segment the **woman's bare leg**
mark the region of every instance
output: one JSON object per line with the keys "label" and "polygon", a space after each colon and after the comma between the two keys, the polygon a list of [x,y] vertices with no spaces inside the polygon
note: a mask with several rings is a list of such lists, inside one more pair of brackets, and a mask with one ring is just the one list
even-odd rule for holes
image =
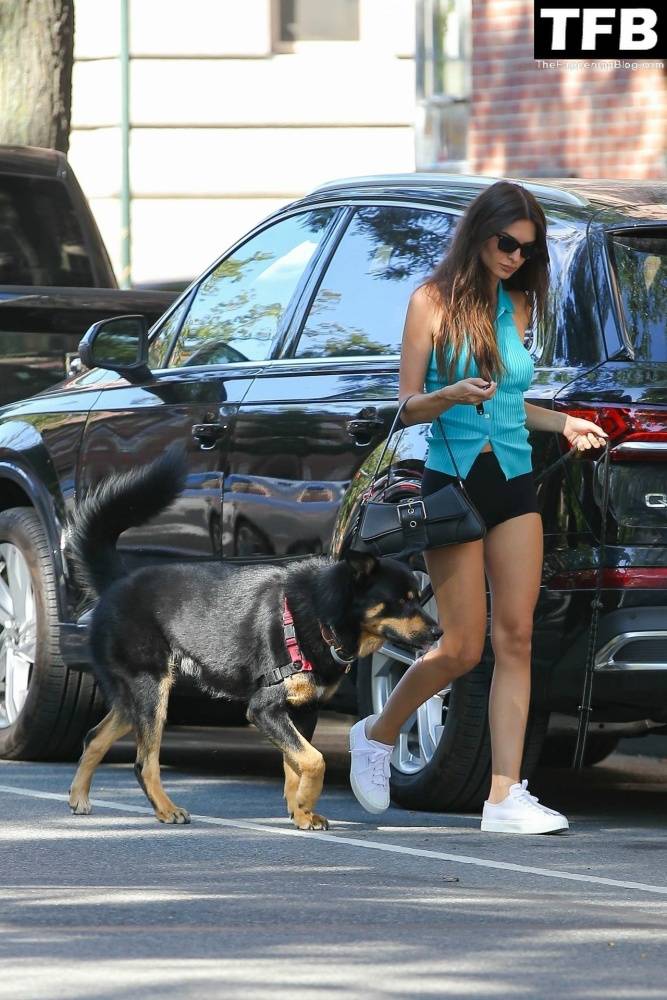
{"label": "woman's bare leg", "polygon": [[382,712],[366,733],[371,739],[387,744],[395,744],[402,725],[419,706],[458,677],[472,669],[481,660],[486,630],[486,595],[483,542],[479,540],[445,547],[424,554],[438,610],[438,618],[443,634],[437,646],[430,650],[409,668],[391,694]]}
{"label": "woman's bare leg", "polygon": [[534,611],[539,594],[543,557],[543,532],[541,516],[536,513],[529,513],[509,519],[490,529],[484,541],[484,555],[492,602],[491,623],[491,639],[495,657],[495,663],[489,703],[489,719],[492,749],[492,781],[489,801],[496,804],[507,796],[510,785],[519,781],[530,698],[531,674],[531,650]]}

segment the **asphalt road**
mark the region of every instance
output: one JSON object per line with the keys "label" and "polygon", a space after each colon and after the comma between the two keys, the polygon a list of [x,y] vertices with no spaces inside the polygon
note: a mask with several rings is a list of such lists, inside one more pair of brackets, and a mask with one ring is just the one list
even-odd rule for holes
{"label": "asphalt road", "polygon": [[327,720],[314,739],[327,755],[328,775],[320,807],[332,822],[328,834],[295,832],[284,815],[279,759],[255,732],[175,730],[168,735],[163,755],[165,784],[175,801],[193,812],[192,826],[167,828],[155,822],[133,777],[130,747],[121,747],[99,771],[93,794],[100,803],[90,817],[71,817],[65,801],[73,765],[0,763],[1,997],[16,1000],[130,998],[422,997],[501,998],[664,998],[667,937],[666,760],[618,754],[581,774],[545,770],[532,782],[532,791],[569,815],[573,829],[563,836],[519,838],[480,833],[477,815],[431,815],[392,808],[378,820],[364,813],[348,791],[344,721]]}

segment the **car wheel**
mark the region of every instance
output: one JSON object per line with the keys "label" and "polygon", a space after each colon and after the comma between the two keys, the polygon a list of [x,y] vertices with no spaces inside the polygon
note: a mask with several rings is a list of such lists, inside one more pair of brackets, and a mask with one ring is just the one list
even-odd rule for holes
{"label": "car wheel", "polygon": [[[466,811],[479,809],[488,793],[491,770],[491,754],[487,715],[489,688],[492,674],[493,656],[488,638],[482,661],[475,669],[425,702],[406,722],[401,731],[391,759],[391,793],[393,801],[407,808],[431,811]],[[375,655],[360,660],[358,666],[358,704],[361,717],[380,711],[403,674],[418,654],[387,642]],[[522,777],[530,777],[537,763],[548,721],[548,715],[531,710],[526,734]],[[437,618],[437,609],[426,574],[418,573],[421,585],[422,603],[428,613]]]}
{"label": "car wheel", "polygon": [[62,661],[59,648],[57,599],[55,573],[49,545],[38,516],[29,508],[13,508],[0,513],[0,757],[15,759],[68,759],[80,752],[83,735],[100,715],[103,707],[92,677],[68,669]]}

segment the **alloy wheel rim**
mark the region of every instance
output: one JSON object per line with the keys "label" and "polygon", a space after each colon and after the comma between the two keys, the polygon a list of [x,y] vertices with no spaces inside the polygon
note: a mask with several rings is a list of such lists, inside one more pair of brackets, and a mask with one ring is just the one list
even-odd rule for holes
{"label": "alloy wheel rim", "polygon": [[11,543],[3,542],[0,547],[0,728],[4,728],[15,722],[25,704],[36,655],[36,608],[30,568],[21,550]]}
{"label": "alloy wheel rim", "polygon": [[[443,734],[451,689],[451,684],[425,702],[405,723],[401,730],[390,761],[395,769],[404,774],[416,774],[429,764],[435,753]],[[393,690],[407,669],[426,649],[415,652],[387,641],[371,658],[371,695],[373,712],[378,714],[382,710]],[[423,598],[420,602],[427,612],[437,620],[437,606],[430,590],[428,575],[417,573]]]}

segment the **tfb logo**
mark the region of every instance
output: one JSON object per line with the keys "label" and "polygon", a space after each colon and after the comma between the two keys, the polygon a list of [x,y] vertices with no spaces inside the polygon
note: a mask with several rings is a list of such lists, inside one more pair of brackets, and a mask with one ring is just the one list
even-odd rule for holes
{"label": "tfb logo", "polygon": [[665,30],[664,0],[652,0],[648,2],[626,2],[613,6],[603,0],[588,0],[585,6],[560,6],[549,0],[534,0],[535,23],[534,53],[535,59],[610,59],[621,58],[662,59],[667,56],[667,36]]}

